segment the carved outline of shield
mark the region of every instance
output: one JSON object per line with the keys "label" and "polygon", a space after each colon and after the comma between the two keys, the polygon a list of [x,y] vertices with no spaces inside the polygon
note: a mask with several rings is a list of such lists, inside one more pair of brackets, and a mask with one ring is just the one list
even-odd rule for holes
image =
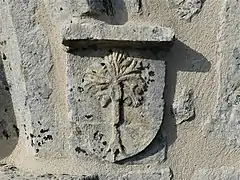
{"label": "carved outline of shield", "polygon": [[[108,50],[95,51],[87,50],[73,54],[69,54],[68,63],[68,96],[69,114],[76,133],[72,137],[73,147],[79,147],[86,154],[91,154],[111,162],[119,161],[137,154],[146,148],[155,137],[160,127],[162,121],[164,101],[163,96],[165,73],[165,65],[163,61],[155,60],[154,56],[150,53],[146,56],[146,52],[139,50],[123,50],[127,55],[127,60],[137,62],[136,68],[140,70],[141,79],[146,83],[147,88],[143,94],[140,105],[135,107],[129,106],[125,103],[126,93],[126,89],[124,82],[122,87],[118,84],[122,95],[110,99],[107,105],[101,106],[101,98],[97,95],[99,88],[95,88],[94,93],[90,93],[86,88],[86,83],[84,77],[86,77],[86,72],[96,73],[98,77],[104,74],[98,73],[107,59],[111,65],[123,59],[117,59],[122,54],[109,55]],[[116,83],[111,76],[105,78],[112,84]],[[105,83],[99,79],[98,83],[102,85],[100,89],[106,88]],[[112,91],[106,91],[110,97],[113,96]],[[139,84],[133,81],[129,84],[135,89],[134,83]],[[124,64],[131,66],[131,61]],[[115,99],[115,106],[109,104],[114,104],[112,99]],[[108,74],[115,73],[116,69]],[[113,89],[111,85],[107,89]],[[116,108],[116,102],[119,102],[118,106]],[[93,82],[97,83],[96,78]],[[115,121],[116,117],[120,120]],[[116,110],[119,110],[118,116]],[[144,54],[145,58],[141,55]],[[90,76],[89,78],[95,78]],[[116,144],[116,138],[118,142]]]}

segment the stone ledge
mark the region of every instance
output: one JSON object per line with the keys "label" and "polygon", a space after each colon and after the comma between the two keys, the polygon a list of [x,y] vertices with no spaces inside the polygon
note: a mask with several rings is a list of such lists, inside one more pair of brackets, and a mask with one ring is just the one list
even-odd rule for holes
{"label": "stone ledge", "polygon": [[157,48],[166,49],[170,48],[174,39],[174,31],[170,28],[158,26],[146,26],[140,25],[140,26],[132,24],[118,25],[110,25],[100,21],[85,21],[85,22],[65,24],[62,28],[63,45],[71,47],[85,48],[90,47],[94,45],[98,47],[114,47],[116,48],[121,47],[130,48],[128,47],[141,48]]}
{"label": "stone ledge", "polygon": [[48,173],[44,174],[39,174],[27,172],[24,172],[18,169],[14,166],[9,165],[0,163],[0,179],[3,180],[7,180],[11,179],[18,180],[30,180],[28,179],[35,180],[137,180],[135,179],[142,180],[147,180],[145,179],[154,180],[169,180],[172,178],[172,174],[170,168],[161,169],[157,171],[150,170],[148,171],[136,171],[138,172],[132,171],[128,172],[128,173],[110,176],[102,175],[94,175],[90,176],[82,175],[74,175],[64,174],[56,175]]}
{"label": "stone ledge", "polygon": [[66,174],[57,175],[49,174],[50,173],[46,174],[38,175],[34,173],[26,172],[24,172],[20,170],[13,166],[5,164],[0,164],[0,179],[3,180],[7,180],[11,179],[16,180],[54,180],[100,180],[98,175],[88,176],[82,175],[84,176],[77,176]]}

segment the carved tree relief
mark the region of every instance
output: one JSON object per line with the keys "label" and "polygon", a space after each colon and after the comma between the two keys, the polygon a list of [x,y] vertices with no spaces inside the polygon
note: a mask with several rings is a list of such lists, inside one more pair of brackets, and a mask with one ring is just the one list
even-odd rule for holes
{"label": "carved tree relief", "polygon": [[124,147],[121,141],[121,135],[119,127],[124,119],[122,112],[125,105],[135,107],[139,107],[143,100],[143,95],[146,90],[146,81],[142,78],[141,73],[142,70],[141,63],[136,61],[132,58],[128,57],[126,53],[118,52],[113,52],[107,56],[100,62],[99,62],[87,70],[84,76],[84,86],[86,91],[97,97],[101,104],[102,108],[107,108],[111,103],[112,123],[112,136],[109,144],[107,149],[107,153],[111,153],[111,157],[115,160],[116,155],[120,153],[124,153]]}

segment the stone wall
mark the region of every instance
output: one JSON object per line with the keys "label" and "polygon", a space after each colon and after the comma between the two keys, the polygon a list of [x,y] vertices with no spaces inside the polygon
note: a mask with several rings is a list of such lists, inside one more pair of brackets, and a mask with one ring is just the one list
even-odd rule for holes
{"label": "stone wall", "polygon": [[42,0],[5,0],[0,2],[0,96],[1,100],[0,113],[0,158],[3,164],[0,168],[0,177],[7,178],[12,175],[19,178],[52,179],[70,178],[81,179],[167,179],[239,179],[240,154],[239,145],[239,84],[238,80],[239,66],[240,2],[236,0],[213,1],[209,0],[166,0],[162,1],[150,0],[56,0],[52,1]]}

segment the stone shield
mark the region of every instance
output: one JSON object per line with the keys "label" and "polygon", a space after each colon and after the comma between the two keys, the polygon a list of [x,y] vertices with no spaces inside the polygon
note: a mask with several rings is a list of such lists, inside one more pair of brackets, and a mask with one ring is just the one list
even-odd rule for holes
{"label": "stone shield", "polygon": [[144,150],[156,136],[162,122],[163,110],[164,102],[163,98],[165,71],[165,63],[156,57],[149,51],[138,50],[114,49],[116,50],[108,49],[96,50],[86,49],[69,54],[67,65],[68,85],[68,97],[69,117],[73,126],[73,133],[71,137],[73,148],[87,155],[92,155],[111,162],[116,162],[135,155]]}

